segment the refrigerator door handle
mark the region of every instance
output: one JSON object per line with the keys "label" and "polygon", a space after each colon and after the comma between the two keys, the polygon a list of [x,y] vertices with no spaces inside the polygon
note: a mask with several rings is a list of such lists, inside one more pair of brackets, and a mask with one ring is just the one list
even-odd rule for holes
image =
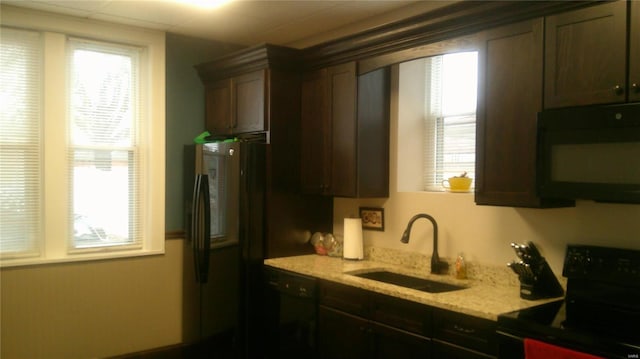
{"label": "refrigerator door handle", "polygon": [[210,213],[208,175],[197,174],[195,179],[193,204],[192,213],[193,211],[192,226],[192,246],[194,257],[196,280],[199,283],[206,283],[208,280],[208,273],[210,258],[210,248],[211,244],[210,231]]}
{"label": "refrigerator door handle", "polygon": [[191,223],[191,234],[190,238],[191,244],[191,249],[193,253],[194,267],[195,272],[196,282],[200,283],[199,272],[199,267],[197,251],[200,234],[200,213],[199,209],[201,178],[201,174],[196,174],[194,182],[192,203],[192,207],[191,214],[192,212]]}
{"label": "refrigerator door handle", "polygon": [[201,258],[200,263],[200,277],[201,283],[207,283],[209,270],[211,246],[211,224],[210,201],[209,183],[207,175],[203,175],[201,182],[202,195],[204,200],[203,202],[204,214],[204,229],[200,249]]}

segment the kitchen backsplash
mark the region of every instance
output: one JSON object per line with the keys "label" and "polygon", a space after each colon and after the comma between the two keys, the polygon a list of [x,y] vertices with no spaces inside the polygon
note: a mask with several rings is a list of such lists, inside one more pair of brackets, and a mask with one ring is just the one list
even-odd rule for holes
{"label": "kitchen backsplash", "polygon": [[392,192],[388,199],[363,199],[359,200],[339,198],[334,198],[334,233],[341,234],[343,218],[358,214],[358,207],[384,207],[385,231],[365,230],[363,236],[366,247],[382,248],[417,255],[431,256],[433,245],[433,230],[429,221],[418,221],[413,225],[410,243],[402,244],[400,239],[409,219],[417,213],[428,213],[436,219],[439,229],[438,251],[440,256],[454,262],[457,255],[462,253],[469,264],[468,272],[473,274],[473,265],[481,264],[507,268],[505,264],[517,258],[510,246],[511,242],[523,243],[534,242],[549,263],[556,276],[560,276],[567,244],[585,244],[636,249],[640,248],[640,205],[605,204],[586,201],[578,203],[575,208],[539,209],[481,206],[475,205],[472,194],[434,193],[414,193]]}

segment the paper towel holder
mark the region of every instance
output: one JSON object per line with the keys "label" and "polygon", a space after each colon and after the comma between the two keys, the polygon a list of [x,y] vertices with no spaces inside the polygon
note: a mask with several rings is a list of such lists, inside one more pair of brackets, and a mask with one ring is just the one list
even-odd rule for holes
{"label": "paper towel holder", "polygon": [[362,220],[362,226],[364,230],[369,230],[384,231],[384,208],[378,207],[359,207],[359,216]]}

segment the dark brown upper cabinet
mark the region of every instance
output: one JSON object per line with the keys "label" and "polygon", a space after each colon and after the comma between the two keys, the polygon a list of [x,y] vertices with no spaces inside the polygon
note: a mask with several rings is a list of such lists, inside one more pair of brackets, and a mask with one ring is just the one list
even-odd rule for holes
{"label": "dark brown upper cabinet", "polygon": [[[627,12],[629,6],[638,7],[633,1],[616,1],[583,9],[557,14],[546,18],[544,107],[548,108],[609,103],[621,103],[639,96],[635,89],[629,89],[634,83],[638,86],[638,63],[640,59],[637,54],[638,40],[637,30],[635,34],[631,34],[631,52],[634,57],[629,58],[627,54],[627,41],[628,37]],[[637,29],[639,21],[637,9],[633,10],[631,18],[632,28]],[[630,77],[627,76],[627,61],[632,64]]]}
{"label": "dark brown upper cabinet", "polygon": [[539,18],[489,30],[481,34],[481,43],[479,47],[478,66],[479,81],[476,144],[476,183],[475,198],[476,204],[523,207],[539,207],[568,205],[572,203],[543,200],[536,195],[536,129],[537,113],[542,109],[543,53],[544,40],[543,19]]}
{"label": "dark brown upper cabinet", "polygon": [[303,192],[344,197],[388,197],[389,123],[389,108],[390,74],[388,68],[383,68],[358,76],[355,61],[317,70],[304,74],[302,82],[301,165],[301,180]]}
{"label": "dark brown upper cabinet", "polygon": [[206,105],[205,118],[206,129],[214,135],[233,135],[269,131],[276,121],[292,121],[294,128],[299,119],[299,91],[300,81],[299,54],[298,50],[266,44],[241,50],[207,63],[195,66],[205,86]]}
{"label": "dark brown upper cabinet", "polygon": [[266,70],[259,70],[251,73],[214,82],[206,86],[205,92],[206,100],[206,117],[205,121],[206,129],[212,133],[224,135],[263,131],[267,130],[267,120],[264,114],[266,105],[265,96]]}

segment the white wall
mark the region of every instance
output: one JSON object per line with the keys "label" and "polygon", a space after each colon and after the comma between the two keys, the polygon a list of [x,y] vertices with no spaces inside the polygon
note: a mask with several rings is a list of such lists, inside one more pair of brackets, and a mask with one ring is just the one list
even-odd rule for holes
{"label": "white wall", "polygon": [[[608,204],[580,201],[575,208],[540,209],[482,206],[475,205],[473,194],[453,193],[397,192],[399,183],[407,183],[406,179],[397,179],[397,168],[403,164],[398,159],[398,118],[399,102],[397,90],[392,90],[390,158],[390,196],[386,199],[353,199],[335,198],[334,203],[334,232],[341,235],[343,218],[358,214],[358,206],[384,207],[385,232],[364,231],[365,245],[396,249],[430,255],[432,251],[432,226],[427,220],[420,220],[413,225],[410,244],[401,244],[400,239],[409,219],[417,213],[428,213],[436,218],[439,228],[439,253],[441,257],[454,257],[462,251],[468,260],[486,264],[503,265],[516,258],[509,243],[533,241],[550,263],[556,275],[561,275],[563,259],[567,244],[574,243],[640,249],[640,205]],[[392,88],[397,89],[398,73],[393,71]]]}

